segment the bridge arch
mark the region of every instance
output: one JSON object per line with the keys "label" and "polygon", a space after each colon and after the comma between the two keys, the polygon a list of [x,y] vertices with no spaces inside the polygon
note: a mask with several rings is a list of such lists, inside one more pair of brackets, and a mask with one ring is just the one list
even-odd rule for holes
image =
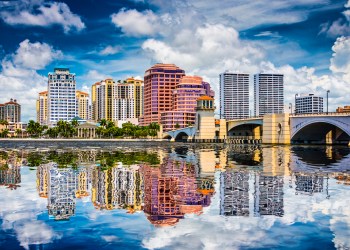
{"label": "bridge arch", "polygon": [[263,120],[261,119],[256,119],[252,120],[242,120],[228,121],[227,127],[227,131],[229,131],[237,127],[245,125],[256,125],[263,126]]}
{"label": "bridge arch", "polygon": [[188,138],[190,137],[190,135],[184,131],[180,131],[182,132],[177,133],[175,136],[174,140],[177,142],[187,142]]}
{"label": "bridge arch", "polygon": [[263,131],[263,127],[262,123],[258,122],[245,122],[243,123],[239,123],[234,126],[230,126],[230,127],[227,132],[227,135],[230,137],[251,137],[257,139],[261,139]]}
{"label": "bridge arch", "polygon": [[350,125],[344,122],[334,119],[330,119],[313,119],[302,122],[293,127],[291,133],[291,143],[305,143],[332,144],[348,144],[350,141]]}

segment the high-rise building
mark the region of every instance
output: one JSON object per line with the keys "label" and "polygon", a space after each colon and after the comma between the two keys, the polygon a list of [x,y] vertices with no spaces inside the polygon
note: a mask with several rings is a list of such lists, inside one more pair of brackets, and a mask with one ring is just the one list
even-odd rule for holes
{"label": "high-rise building", "polygon": [[[48,118],[48,91],[42,91],[44,92],[40,92],[38,98],[36,102],[37,122],[38,122],[43,125],[43,124],[47,124]],[[85,119],[85,120],[89,120],[89,95],[86,93],[79,90],[76,90],[76,109],[77,107],[76,113],[79,117]]]}
{"label": "high-rise building", "polygon": [[229,120],[236,119],[245,118],[249,117],[249,74],[224,73],[220,74],[220,117]]}
{"label": "high-rise building", "polygon": [[3,104],[0,104],[0,120],[3,120],[14,123],[17,123],[21,121],[21,106],[17,101],[16,99],[12,99],[11,97],[10,101]]}
{"label": "high-rise building", "polygon": [[54,69],[54,73],[49,73],[48,76],[48,124],[56,124],[60,120],[69,121],[73,119],[76,115],[77,111],[76,104],[76,87],[75,74],[71,73],[68,68],[59,67]]}
{"label": "high-rise building", "polygon": [[267,114],[278,114],[284,112],[284,76],[281,74],[267,74],[262,73],[254,75],[254,112],[255,116],[261,116]]}
{"label": "high-rise building", "polygon": [[89,119],[89,94],[85,92],[77,90],[76,93],[77,111],[77,115],[81,118],[87,120]]}
{"label": "high-rise building", "polygon": [[47,123],[48,113],[48,91],[44,91],[39,93],[39,96],[36,103],[37,121],[38,122],[41,124],[45,124]]}
{"label": "high-rise building", "polygon": [[107,79],[103,81],[96,83],[92,86],[92,116],[93,120],[98,121],[102,119],[113,121],[125,121],[130,119],[139,118],[143,113],[143,81],[132,78],[129,78],[122,82],[118,81],[117,83],[112,80],[114,79]]}
{"label": "high-rise building", "polygon": [[173,91],[172,98],[172,108],[170,111],[166,111],[161,114],[161,123],[163,126],[163,130],[166,131],[177,129],[185,127],[189,125],[193,125],[195,121],[195,116],[197,103],[197,99],[202,96],[207,95],[213,95],[210,97],[214,97],[214,91],[212,91],[209,84],[204,82],[201,77],[197,76],[183,76],[178,84]]}
{"label": "high-rise building", "polygon": [[130,78],[128,78],[125,80],[127,84],[130,84],[134,86],[133,89],[133,97],[135,105],[134,112],[135,119],[136,118],[138,118],[143,115],[143,103],[144,97],[143,99],[144,91],[144,87],[143,80],[139,80],[132,77]]}
{"label": "high-rise building", "polygon": [[92,94],[93,116],[96,122],[104,119],[111,121],[112,121],[113,115],[113,104],[114,94],[115,90],[114,89],[115,83],[113,79],[107,79],[100,82],[95,83],[92,87]]}
{"label": "high-rise building", "polygon": [[172,92],[185,74],[185,71],[173,64],[156,64],[145,71],[144,82],[144,114],[140,121],[141,125],[147,125],[153,122],[161,123],[161,114],[166,111],[170,111],[172,108]]}
{"label": "high-rise building", "polygon": [[138,118],[143,114],[143,81],[132,78],[129,78],[124,81],[117,83],[115,91],[116,94],[114,100],[114,110],[113,120],[118,121],[125,121],[129,119],[133,119]]}
{"label": "high-rise building", "polygon": [[313,94],[307,94],[309,95],[304,95],[296,96],[295,101],[295,113],[298,114],[304,114],[323,113],[323,97],[316,96]]}

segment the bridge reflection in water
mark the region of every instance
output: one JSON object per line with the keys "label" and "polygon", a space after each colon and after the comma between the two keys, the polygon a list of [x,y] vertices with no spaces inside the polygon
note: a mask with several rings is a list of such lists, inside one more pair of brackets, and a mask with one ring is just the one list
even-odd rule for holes
{"label": "bridge reflection in water", "polygon": [[[230,147],[217,149],[173,148],[166,152],[147,152],[124,154],[122,158],[120,152],[103,152],[103,150],[80,150],[73,152],[63,151],[54,157],[48,153],[14,152],[1,152],[0,184],[14,189],[21,186],[20,166],[22,162],[28,162],[34,154],[39,163],[44,162],[37,166],[37,190],[39,196],[48,200],[48,213],[54,220],[67,220],[75,214],[77,199],[90,199],[96,209],[101,210],[123,209],[130,213],[143,211],[151,223],[158,226],[174,225],[188,213],[201,214],[206,207],[210,206],[215,190],[215,172],[219,172],[219,189],[215,191],[220,194],[220,214],[227,216],[284,216],[284,194],[286,189],[294,189],[296,195],[311,195],[321,193],[325,199],[329,198],[329,179],[335,179],[340,183],[347,184],[350,180],[350,149],[345,147],[268,147],[231,145]],[[143,155],[142,164],[136,159]],[[66,166],[58,165],[66,160]],[[49,161],[55,158],[56,162]]]}

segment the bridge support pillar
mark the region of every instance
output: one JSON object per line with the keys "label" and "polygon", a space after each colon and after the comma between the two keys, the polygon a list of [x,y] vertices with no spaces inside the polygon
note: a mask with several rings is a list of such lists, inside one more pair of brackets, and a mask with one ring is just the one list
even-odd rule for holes
{"label": "bridge support pillar", "polygon": [[170,140],[170,142],[175,142],[175,137],[172,137]]}
{"label": "bridge support pillar", "polygon": [[261,128],[262,127],[258,126],[254,128],[253,131],[253,138],[256,139],[261,139]]}
{"label": "bridge support pillar", "polygon": [[264,128],[263,129],[262,143],[271,144],[290,144],[291,140],[290,135],[290,129],[289,114],[270,114],[264,116],[263,119]]}

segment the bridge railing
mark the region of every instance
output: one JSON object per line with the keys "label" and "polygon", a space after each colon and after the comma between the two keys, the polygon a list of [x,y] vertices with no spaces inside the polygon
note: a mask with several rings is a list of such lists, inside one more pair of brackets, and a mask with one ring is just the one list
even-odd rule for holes
{"label": "bridge railing", "polygon": [[333,112],[325,112],[321,113],[315,113],[301,114],[291,113],[290,116],[293,117],[303,117],[320,116],[350,116],[350,112],[343,113]]}
{"label": "bridge railing", "polygon": [[259,139],[261,138],[257,138],[254,136],[227,136],[227,139],[242,140],[250,140]]}

